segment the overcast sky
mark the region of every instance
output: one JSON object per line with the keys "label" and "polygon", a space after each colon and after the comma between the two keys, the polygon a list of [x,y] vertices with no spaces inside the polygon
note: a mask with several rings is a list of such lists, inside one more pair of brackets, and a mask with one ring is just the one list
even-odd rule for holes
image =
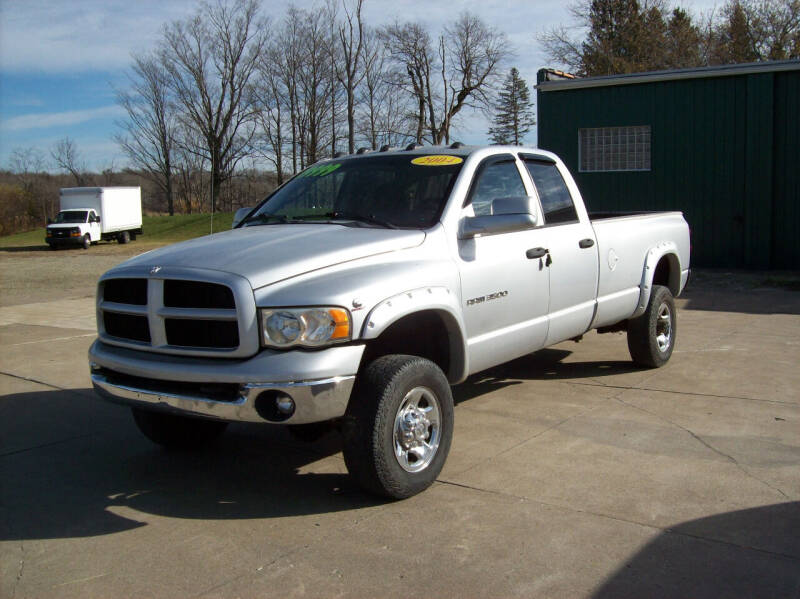
{"label": "overcast sky", "polygon": [[[9,153],[16,148],[36,147],[46,152],[59,139],[68,136],[74,139],[82,156],[91,168],[124,167],[125,159],[111,138],[116,129],[114,122],[125,115],[115,102],[114,86],[124,86],[131,53],[152,50],[165,23],[192,15],[198,5],[196,0],[0,0],[0,167],[7,167]],[[534,94],[537,69],[549,65],[536,40],[537,33],[556,25],[571,22],[566,3],[548,0],[505,1],[491,0],[365,0],[365,21],[374,26],[398,20],[422,21],[434,35],[466,8],[507,34],[516,54],[507,67],[516,66]],[[458,124],[455,137],[469,143],[486,143],[488,123],[480,114],[465,114]],[[694,14],[705,13],[714,7],[715,0],[683,1],[677,3]],[[284,15],[287,4],[273,0],[261,0],[265,13],[279,19]],[[298,0],[296,6],[312,10],[319,2]]]}

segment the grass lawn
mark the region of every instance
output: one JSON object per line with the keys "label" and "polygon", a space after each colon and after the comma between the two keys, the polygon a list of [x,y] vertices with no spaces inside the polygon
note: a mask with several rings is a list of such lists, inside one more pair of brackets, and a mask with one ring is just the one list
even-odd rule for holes
{"label": "grass lawn", "polygon": [[[210,234],[211,214],[192,214],[190,215],[160,216],[143,216],[143,228],[144,234],[139,239],[143,242],[155,244],[168,244]],[[0,248],[45,246],[45,228],[40,228],[33,231],[0,237]],[[214,233],[230,229],[234,213],[215,213],[213,217],[213,225]]]}

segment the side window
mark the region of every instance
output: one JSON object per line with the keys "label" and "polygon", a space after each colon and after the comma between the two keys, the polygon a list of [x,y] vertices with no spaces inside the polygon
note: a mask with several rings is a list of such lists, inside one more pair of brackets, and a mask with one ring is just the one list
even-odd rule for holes
{"label": "side window", "polygon": [[478,180],[474,183],[470,198],[476,216],[491,214],[491,204],[492,200],[499,198],[527,196],[526,191],[514,161],[510,160],[491,164],[484,167],[478,176]]}
{"label": "side window", "polygon": [[533,180],[542,204],[546,224],[550,225],[577,222],[578,218],[571,196],[562,177],[555,164],[530,160],[524,160]]}

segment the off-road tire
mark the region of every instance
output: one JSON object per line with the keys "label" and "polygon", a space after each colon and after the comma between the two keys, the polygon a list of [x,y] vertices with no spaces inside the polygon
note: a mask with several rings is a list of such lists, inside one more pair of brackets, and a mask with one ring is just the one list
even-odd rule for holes
{"label": "off-road tire", "polygon": [[145,410],[137,408],[132,408],[134,419],[140,431],[149,439],[155,443],[165,447],[186,449],[202,447],[209,444],[221,435],[229,423]]}
{"label": "off-road tire", "polygon": [[[437,365],[426,359],[408,355],[388,355],[374,360],[360,373],[342,425],[344,459],[349,472],[356,482],[369,492],[395,499],[407,498],[424,490],[433,483],[445,463],[452,439],[454,418],[452,393],[446,377]],[[430,454],[430,462],[418,471],[412,472],[401,466],[401,458],[396,455],[396,430],[401,407],[408,404],[408,396],[419,389],[424,389],[427,397],[433,399],[438,407],[437,422],[438,448]],[[419,405],[430,406],[431,399],[426,399]],[[430,427],[428,439],[433,441],[433,427]]]}
{"label": "off-road tire", "polygon": [[627,335],[628,346],[631,357],[636,364],[647,367],[657,368],[662,366],[668,362],[675,346],[677,331],[677,316],[673,295],[667,287],[655,284],[652,289],[648,305],[644,313],[628,322]]}

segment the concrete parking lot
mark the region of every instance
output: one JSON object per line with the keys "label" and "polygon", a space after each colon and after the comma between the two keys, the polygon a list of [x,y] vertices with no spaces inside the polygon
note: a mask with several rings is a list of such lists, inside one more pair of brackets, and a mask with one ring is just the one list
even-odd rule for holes
{"label": "concrete parking lot", "polygon": [[623,334],[588,335],[579,344],[568,342],[479,375],[456,388],[456,437],[441,478],[427,492],[402,502],[384,502],[363,494],[348,480],[336,432],[313,444],[300,444],[279,428],[234,424],[215,447],[196,453],[167,452],[151,444],[137,431],[128,410],[98,400],[90,389],[86,352],[94,337],[93,283],[62,292],[35,278],[55,261],[95,260],[95,278],[118,257],[76,251],[47,254],[0,254],[5,300],[0,302],[0,597],[410,597],[800,597],[800,291],[766,285],[767,274],[699,273],[680,302],[678,342],[671,363],[659,370],[639,370],[630,363]]}

